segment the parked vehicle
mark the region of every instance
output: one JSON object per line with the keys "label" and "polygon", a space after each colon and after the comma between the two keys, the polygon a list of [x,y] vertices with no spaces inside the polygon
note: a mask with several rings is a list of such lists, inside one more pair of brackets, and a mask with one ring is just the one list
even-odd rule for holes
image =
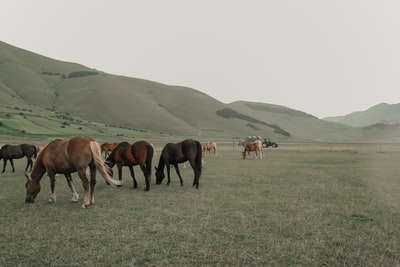
{"label": "parked vehicle", "polygon": [[276,142],[272,141],[268,138],[264,138],[263,143],[262,143],[264,148],[270,147],[274,147],[274,148],[278,147],[278,144]]}

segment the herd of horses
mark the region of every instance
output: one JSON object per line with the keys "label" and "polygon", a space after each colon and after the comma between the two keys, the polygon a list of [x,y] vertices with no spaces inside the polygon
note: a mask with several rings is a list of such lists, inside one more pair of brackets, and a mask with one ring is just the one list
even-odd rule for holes
{"label": "herd of horses", "polygon": [[[122,167],[128,166],[133,182],[133,187],[137,189],[138,185],[135,176],[133,166],[139,165],[145,179],[145,191],[150,191],[150,185],[154,147],[151,143],[144,141],[138,141],[132,144],[125,142],[104,143],[100,145],[94,138],[80,136],[69,139],[55,139],[43,147],[39,148],[31,144],[5,145],[0,148],[0,159],[4,160],[3,171],[5,171],[7,160],[11,164],[13,173],[15,171],[13,159],[27,158],[27,164],[25,169],[26,183],[26,203],[33,203],[41,189],[40,182],[45,173],[49,176],[51,192],[49,202],[56,202],[55,185],[56,175],[60,174],[64,175],[72,195],[71,202],[78,202],[79,196],[72,181],[72,173],[77,173],[81,180],[84,191],[83,208],[86,208],[94,204],[94,191],[96,183],[96,174],[97,170],[109,185],[117,187],[122,185]],[[161,184],[165,177],[164,168],[167,172],[167,185],[170,185],[170,167],[173,166],[182,186],[184,181],[181,176],[178,164],[189,162],[194,174],[193,187],[199,188],[199,182],[202,171],[202,159],[207,153],[211,156],[217,156],[217,147],[215,141],[206,142],[202,146],[198,140],[187,139],[177,143],[167,143],[162,149],[158,164],[155,170],[156,184]],[[250,155],[251,151],[255,152],[256,157],[263,158],[261,142],[244,144],[243,159]],[[116,164],[118,172],[118,180],[113,179],[113,173],[112,169]],[[34,162],[31,158],[37,158]],[[105,158],[101,157],[104,152]]]}

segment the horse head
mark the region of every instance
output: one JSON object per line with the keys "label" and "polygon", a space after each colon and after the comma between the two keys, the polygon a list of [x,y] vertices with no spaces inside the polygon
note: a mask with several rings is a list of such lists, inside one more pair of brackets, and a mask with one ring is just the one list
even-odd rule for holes
{"label": "horse head", "polygon": [[113,177],[113,173],[114,173],[112,168],[114,165],[113,163],[107,160],[103,163],[105,163],[106,169],[108,174],[112,177]]}
{"label": "horse head", "polygon": [[161,184],[165,176],[164,172],[156,167],[155,166],[156,174],[155,172],[156,178],[156,184]]}
{"label": "horse head", "polygon": [[26,189],[26,197],[25,202],[29,203],[33,203],[34,201],[41,189],[40,183],[36,181],[31,178],[30,174],[26,173],[25,174],[27,181],[25,185]]}

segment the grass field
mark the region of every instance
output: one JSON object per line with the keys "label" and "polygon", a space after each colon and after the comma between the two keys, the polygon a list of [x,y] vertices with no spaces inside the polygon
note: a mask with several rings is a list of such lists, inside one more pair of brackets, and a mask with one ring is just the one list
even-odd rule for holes
{"label": "grass field", "polygon": [[[47,202],[50,192],[48,178],[42,179],[42,190],[34,204],[24,204],[25,193],[23,172],[25,160],[16,160],[16,173],[11,173],[10,165],[0,177],[0,266],[230,266],[400,266],[400,145],[386,144],[282,144],[279,148],[266,150],[267,158],[263,160],[241,160],[240,148],[227,144],[219,146],[219,156],[214,158],[206,156],[199,190],[192,188],[193,174],[191,168],[181,169],[185,185],[181,188],[176,174],[172,171],[171,186],[155,185],[154,173],[150,192],[145,192],[141,189],[133,189],[128,169],[124,169],[124,185],[120,188],[113,188],[106,185],[102,177],[98,175],[96,191],[96,204],[88,209],[82,209],[82,188],[79,180],[75,174],[74,179],[81,198],[78,204],[69,203],[70,194],[64,179],[60,177],[56,183],[57,203],[51,205]],[[134,167],[140,188],[144,186],[144,179],[139,167]],[[156,146],[157,153],[152,164],[157,164],[162,144]]]}

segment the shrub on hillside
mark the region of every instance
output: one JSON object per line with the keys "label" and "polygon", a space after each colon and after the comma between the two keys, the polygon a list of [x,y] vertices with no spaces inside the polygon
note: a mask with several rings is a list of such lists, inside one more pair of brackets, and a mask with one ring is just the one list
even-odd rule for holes
{"label": "shrub on hillside", "polygon": [[72,72],[68,74],[68,78],[75,78],[89,76],[93,75],[97,75],[100,73],[97,71],[75,71],[77,72]]}

